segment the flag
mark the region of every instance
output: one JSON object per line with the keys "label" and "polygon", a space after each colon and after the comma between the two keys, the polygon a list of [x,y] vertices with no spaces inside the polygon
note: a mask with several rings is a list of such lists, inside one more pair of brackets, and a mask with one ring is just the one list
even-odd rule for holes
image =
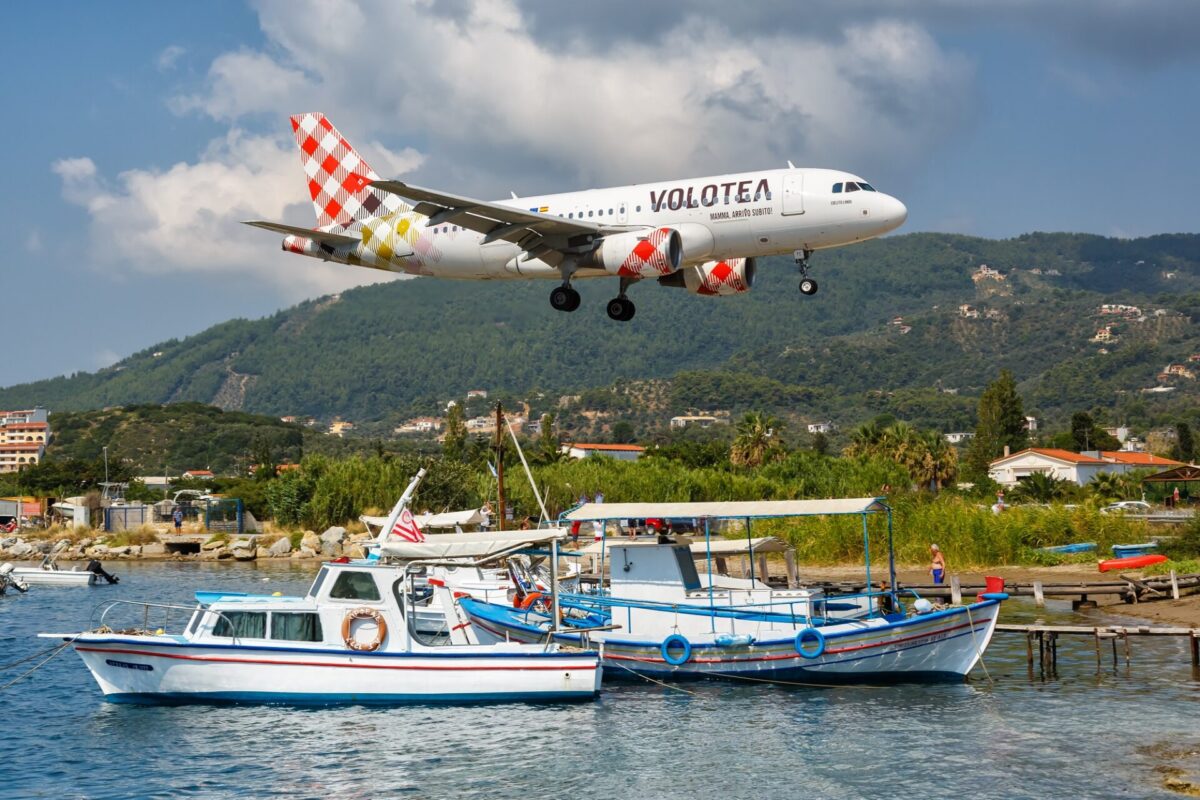
{"label": "flag", "polygon": [[391,530],[389,534],[398,536],[410,542],[424,542],[426,538],[409,509],[404,508]]}

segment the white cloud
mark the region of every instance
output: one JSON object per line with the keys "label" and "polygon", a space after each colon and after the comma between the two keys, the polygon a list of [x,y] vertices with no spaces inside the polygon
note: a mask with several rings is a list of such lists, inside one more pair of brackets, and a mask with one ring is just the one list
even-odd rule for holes
{"label": "white cloud", "polygon": [[92,358],[92,363],[95,368],[102,369],[111,366],[121,360],[121,356],[110,348],[104,348],[93,353]]}
{"label": "white cloud", "polygon": [[28,233],[25,240],[25,247],[26,251],[32,254],[41,253],[44,249],[44,245],[42,240],[40,231],[35,228]]}
{"label": "white cloud", "polygon": [[160,72],[165,72],[174,68],[179,59],[186,53],[186,49],[178,45],[170,45],[162,50],[159,54],[156,60],[156,65]]}

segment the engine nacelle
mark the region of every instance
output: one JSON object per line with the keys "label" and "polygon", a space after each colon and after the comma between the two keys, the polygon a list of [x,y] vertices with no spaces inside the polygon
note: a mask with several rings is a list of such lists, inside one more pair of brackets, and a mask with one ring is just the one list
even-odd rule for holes
{"label": "engine nacelle", "polygon": [[671,228],[661,228],[649,231],[637,231],[604,236],[599,245],[588,257],[583,265],[601,267],[611,274],[633,278],[656,278],[674,273],[679,270],[682,260],[682,239],[678,231]]}
{"label": "engine nacelle", "polygon": [[659,278],[660,285],[684,288],[694,294],[710,296],[724,296],[744,293],[749,291],[753,285],[756,269],[756,260],[752,258],[731,258],[718,261],[710,261],[695,267],[689,267],[670,275]]}

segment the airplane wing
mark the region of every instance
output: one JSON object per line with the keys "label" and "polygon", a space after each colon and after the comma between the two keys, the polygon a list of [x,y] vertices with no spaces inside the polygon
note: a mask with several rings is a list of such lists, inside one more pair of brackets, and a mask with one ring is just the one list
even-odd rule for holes
{"label": "airplane wing", "polygon": [[596,238],[606,234],[637,229],[638,226],[616,226],[563,218],[556,215],[527,210],[411,185],[400,181],[378,180],[370,184],[376,188],[416,202],[413,210],[430,218],[429,226],[450,223],[484,234],[483,243],[502,240],[517,244],[527,252],[530,258],[538,258],[554,266],[560,264],[566,252],[589,245]]}
{"label": "airplane wing", "polygon": [[244,224],[287,235],[292,235],[306,238],[321,243],[336,247],[343,246],[353,246],[361,243],[361,236],[349,236],[266,221],[245,221]]}

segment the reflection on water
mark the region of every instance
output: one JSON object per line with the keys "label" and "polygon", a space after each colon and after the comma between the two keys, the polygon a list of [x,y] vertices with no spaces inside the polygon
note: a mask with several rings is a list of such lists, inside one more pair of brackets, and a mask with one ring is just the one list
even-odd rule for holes
{"label": "reflection on water", "polygon": [[[295,709],[283,707],[145,707],[106,704],[76,655],[67,652],[3,694],[4,735],[0,739],[0,782],[9,797],[493,797],[535,793],[545,797],[702,798],[757,797],[1178,797],[1200,773],[1197,690],[1185,641],[1135,640],[1132,666],[1096,672],[1093,644],[1083,637],[1061,641],[1058,679],[1028,678],[1023,638],[999,634],[986,659],[992,683],[978,670],[965,685],[817,689],[719,683],[688,684],[682,692],[651,684],[613,686],[597,702],[560,706],[524,706]],[[9,663],[48,645],[31,637],[38,631],[75,631],[86,624],[96,603],[109,598],[187,602],[196,588],[295,593],[307,588],[314,569],[292,564],[214,565],[119,564],[122,584],[84,589],[33,588],[27,595],[0,597],[0,662]],[[1081,622],[1066,603],[1043,610],[1010,602],[1002,620]]]}

